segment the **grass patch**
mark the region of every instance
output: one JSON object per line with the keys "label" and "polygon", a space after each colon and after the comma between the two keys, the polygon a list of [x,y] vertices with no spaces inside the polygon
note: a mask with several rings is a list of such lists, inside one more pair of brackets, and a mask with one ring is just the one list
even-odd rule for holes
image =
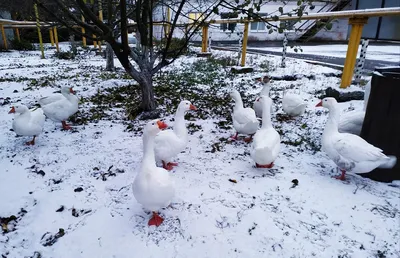
{"label": "grass patch", "polygon": [[[229,83],[224,78],[235,79],[237,75],[228,73],[223,68],[228,67],[234,63],[232,59],[209,57],[211,58],[199,59],[191,64],[184,64],[184,67],[178,71],[164,71],[157,74],[154,78],[154,89],[155,99],[160,110],[160,117],[174,114],[178,105],[182,99],[186,99],[190,101],[197,107],[198,111],[186,113],[186,120],[193,121],[200,119],[222,118],[223,122],[218,126],[222,128],[228,128],[227,124],[231,123],[231,114],[233,101],[228,95]],[[89,98],[82,100],[86,103],[91,105],[84,111],[81,110],[71,118],[72,122],[79,124],[86,124],[89,122],[96,122],[102,119],[118,119],[124,121],[128,126],[127,130],[134,130],[135,126],[128,121],[135,121],[141,113],[139,106],[141,101],[141,92],[139,84],[129,84],[124,86],[118,86],[101,90]],[[112,79],[129,79],[128,75],[121,73],[105,72],[100,75],[100,78],[105,80]],[[253,101],[254,96],[249,96],[242,93],[243,100],[246,106]],[[189,123],[189,131],[192,133],[202,129],[197,125]],[[249,85],[248,81],[242,80],[239,87],[244,91]],[[118,117],[111,117],[111,114],[116,114],[115,109],[120,109],[122,115]]]}

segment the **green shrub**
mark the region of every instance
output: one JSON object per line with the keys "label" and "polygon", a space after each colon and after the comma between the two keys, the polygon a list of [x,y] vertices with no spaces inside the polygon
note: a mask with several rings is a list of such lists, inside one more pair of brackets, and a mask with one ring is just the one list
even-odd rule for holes
{"label": "green shrub", "polygon": [[[169,46],[167,55],[165,56],[168,58],[174,58],[174,57],[178,55],[179,56],[182,55],[186,54],[188,51],[188,47],[186,43],[186,39],[185,38],[179,39],[181,38],[172,38]],[[167,39],[164,38],[160,40],[162,41],[156,41],[155,44],[157,49],[160,50],[166,47],[166,43]],[[182,48],[182,51],[178,54],[178,53]]]}
{"label": "green shrub", "polygon": [[75,54],[73,52],[69,51],[59,51],[61,52],[57,52],[53,55],[56,57],[60,59],[69,60],[73,59],[75,58]]}
{"label": "green shrub", "polygon": [[33,44],[28,41],[23,39],[19,40],[16,38],[14,38],[14,39],[10,41],[12,49],[21,51],[22,50],[35,50],[35,48]]}
{"label": "green shrub", "polygon": [[60,59],[69,60],[75,59],[78,53],[77,49],[76,44],[71,44],[70,49],[69,51],[63,51],[57,52],[53,55],[56,57]]}

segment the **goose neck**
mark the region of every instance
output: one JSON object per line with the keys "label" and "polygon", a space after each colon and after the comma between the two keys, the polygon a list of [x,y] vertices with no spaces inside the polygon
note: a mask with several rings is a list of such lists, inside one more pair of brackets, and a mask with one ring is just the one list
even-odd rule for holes
{"label": "goose neck", "polygon": [[67,99],[68,100],[71,102],[78,102],[78,99],[75,95],[71,94],[66,94],[68,95],[64,95]]}
{"label": "goose neck", "polygon": [[173,130],[177,136],[184,137],[187,135],[187,130],[185,124],[185,120],[184,118],[185,112],[184,110],[180,110],[178,109],[175,116],[175,121],[174,125]]}
{"label": "goose neck", "polygon": [[262,128],[267,128],[272,127],[271,116],[271,107],[269,103],[262,103]]}
{"label": "goose neck", "polygon": [[148,133],[144,133],[143,138],[143,158],[142,165],[153,166],[155,166],[155,162],[154,143],[154,138],[156,137],[146,134]]}
{"label": "goose neck", "polygon": [[235,104],[234,108],[237,109],[242,109],[243,107],[243,102],[241,98],[242,97],[237,97],[233,100],[235,100]]}
{"label": "goose neck", "polygon": [[333,133],[338,132],[338,125],[340,117],[340,115],[339,111],[336,106],[334,106],[329,109],[329,114],[326,126],[325,127],[324,134],[329,133]]}
{"label": "goose neck", "polygon": [[23,113],[22,111],[18,117],[21,118],[29,118],[31,115],[28,109],[24,110]]}
{"label": "goose neck", "polygon": [[269,96],[270,88],[270,86],[267,82],[263,87],[260,94],[262,96],[266,95]]}

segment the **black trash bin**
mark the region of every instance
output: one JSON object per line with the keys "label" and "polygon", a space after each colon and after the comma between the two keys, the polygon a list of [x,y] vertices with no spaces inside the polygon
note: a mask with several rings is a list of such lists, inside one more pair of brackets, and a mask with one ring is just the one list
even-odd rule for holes
{"label": "black trash bin", "polygon": [[385,182],[391,182],[394,180],[400,180],[400,93],[400,67],[389,67],[387,68],[376,68],[371,80],[371,89],[362,130],[360,136],[371,144],[383,150],[386,155],[392,155],[396,156],[398,160],[396,165],[390,169],[384,169],[378,168],[368,173],[359,175],[378,181]]}

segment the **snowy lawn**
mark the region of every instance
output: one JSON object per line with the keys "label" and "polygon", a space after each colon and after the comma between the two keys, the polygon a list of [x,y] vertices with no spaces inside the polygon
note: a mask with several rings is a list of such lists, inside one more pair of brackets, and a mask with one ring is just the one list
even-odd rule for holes
{"label": "snowy lawn", "polygon": [[[160,211],[165,220],[159,228],[148,227],[147,222],[150,216],[134,199],[131,185],[141,163],[142,149],[141,128],[147,121],[136,118],[139,92],[135,81],[129,79],[119,66],[116,72],[104,72],[105,60],[91,52],[83,53],[73,60],[61,60],[53,57],[54,50],[47,49],[45,59],[41,61],[39,51],[0,53],[0,97],[4,98],[0,107],[0,218],[3,232],[0,236],[0,254],[4,257],[89,257],[280,257],[289,258],[320,257],[399,257],[400,221],[400,189],[394,185],[381,183],[350,174],[345,182],[332,179],[338,173],[335,166],[320,149],[320,139],[327,117],[327,110],[314,108],[322,91],[329,86],[338,88],[340,78],[338,71],[288,58],[287,68],[279,68],[280,58],[272,56],[248,55],[248,64],[255,68],[256,72],[244,75],[231,74],[229,65],[235,65],[234,54],[230,52],[214,51],[212,59],[198,58],[193,55],[183,57],[157,75],[155,79],[157,101],[162,109],[162,117],[171,125],[174,111],[181,98],[189,99],[199,110],[186,115],[190,133],[188,149],[177,157],[179,164],[171,173],[177,187],[172,206]],[[252,104],[261,87],[253,79],[266,74],[273,76],[271,95],[274,101],[273,124],[282,137],[281,151],[273,169],[256,169],[249,155],[250,145],[241,141],[230,143],[227,139],[234,133],[230,115],[232,103],[227,94],[232,87],[240,90],[246,106]],[[10,130],[13,116],[7,114],[13,103],[22,103],[33,107],[38,99],[57,90],[62,85],[72,85],[81,99],[80,112],[72,118],[74,130],[62,132],[61,125],[46,119],[44,133],[37,138],[36,146],[25,146],[26,137],[18,137]],[[309,104],[305,114],[299,118],[288,121],[282,114],[281,99],[283,90],[289,88],[298,92]],[[344,112],[353,108],[362,109],[362,100],[340,104]],[[285,80],[285,75],[296,75],[298,80]],[[348,91],[363,90],[353,85]],[[295,179],[299,180],[297,186],[291,182]]]}
{"label": "snowy lawn", "polygon": [[[309,54],[315,55],[335,57],[339,57],[346,58],[347,49],[348,45],[344,44],[335,44],[333,45],[325,45],[305,46],[301,46],[302,51],[295,52],[295,48],[288,47],[287,50],[288,53]],[[382,60],[394,62],[400,62],[400,44],[394,44],[392,45],[369,45],[367,49],[366,59],[371,60]],[[259,49],[271,51],[282,53],[282,47],[266,47],[264,48],[256,48]],[[358,57],[361,50],[361,44],[358,50]],[[253,47],[248,49],[254,49]]]}

